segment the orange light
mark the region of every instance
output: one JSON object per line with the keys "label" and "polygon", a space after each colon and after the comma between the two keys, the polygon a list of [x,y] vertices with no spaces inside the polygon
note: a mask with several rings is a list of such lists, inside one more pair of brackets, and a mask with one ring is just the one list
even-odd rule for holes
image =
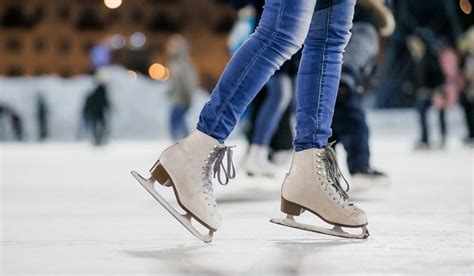
{"label": "orange light", "polygon": [[158,63],[155,63],[151,65],[149,69],[149,76],[154,79],[157,80],[162,80],[166,73],[166,68],[162,65]]}
{"label": "orange light", "polygon": [[463,13],[468,14],[470,14],[472,11],[472,6],[469,0],[460,0],[459,2],[459,6]]}

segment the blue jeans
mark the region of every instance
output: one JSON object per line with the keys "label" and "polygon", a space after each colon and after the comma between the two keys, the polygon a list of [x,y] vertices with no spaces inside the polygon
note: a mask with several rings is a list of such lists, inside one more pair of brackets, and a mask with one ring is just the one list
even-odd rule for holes
{"label": "blue jeans", "polygon": [[367,172],[370,168],[369,131],[365,115],[361,101],[361,95],[346,86],[341,86],[338,97],[337,98],[332,126],[334,131],[331,140],[336,140],[343,145],[347,153],[347,163],[350,174],[362,173]]}
{"label": "blue jeans", "polygon": [[172,106],[170,117],[170,131],[173,141],[177,141],[185,137],[189,134],[188,131],[186,124],[186,114],[189,108],[190,107],[182,105],[176,104]]}
{"label": "blue jeans", "polygon": [[212,94],[210,101],[203,107],[197,129],[217,139],[222,143],[229,135],[247,106],[262,87],[280,66],[304,45],[302,57],[297,79],[296,135],[294,145],[296,151],[312,148],[325,147],[331,134],[331,124],[340,76],[343,51],[350,37],[355,0],[317,0],[286,0],[267,0],[261,20],[255,32],[239,49],[231,59]]}
{"label": "blue jeans", "polygon": [[264,101],[258,111],[257,109],[258,114],[256,119],[251,143],[263,146],[267,146],[269,145],[278,126],[281,118],[291,101],[293,94],[291,78],[286,73],[280,72],[272,76],[266,85],[267,89],[267,94]]}

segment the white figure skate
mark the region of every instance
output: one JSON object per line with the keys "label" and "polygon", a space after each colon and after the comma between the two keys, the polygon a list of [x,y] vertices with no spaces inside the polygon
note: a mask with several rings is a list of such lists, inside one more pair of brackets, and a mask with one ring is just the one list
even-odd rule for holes
{"label": "white figure skate", "polygon": [[[337,163],[336,154],[331,147],[321,149],[309,149],[297,152],[294,155],[290,171],[287,175],[282,186],[281,211],[287,214],[286,218],[281,219],[273,218],[270,221],[277,224],[318,233],[346,238],[361,239],[366,239],[369,235],[367,228],[367,219],[365,213],[348,200],[348,196],[345,190],[341,186],[339,181],[341,174]],[[334,228],[330,229],[297,222],[293,217],[300,215],[305,209],[314,214],[327,223],[334,225]],[[362,233],[358,234],[354,234],[344,231],[341,227],[356,228],[362,228]]]}
{"label": "white figure skate", "polygon": [[[131,172],[137,181],[174,217],[187,229],[194,235],[205,243],[211,242],[213,234],[220,226],[221,218],[217,210],[217,205],[213,194],[212,179],[212,174],[217,177],[220,184],[226,185],[230,179],[235,178],[235,169],[232,162],[232,148],[219,144],[217,140],[201,132],[196,129],[190,136],[168,148],[162,153],[159,159],[151,169],[151,177],[147,180],[134,171]],[[155,180],[163,186],[172,187],[178,203],[183,210],[186,214],[181,214],[168,203],[154,188]],[[190,223],[192,218],[209,230],[209,234],[202,234]],[[223,160],[227,154],[227,165],[224,167]],[[220,177],[223,170],[225,181]]]}
{"label": "white figure skate", "polygon": [[268,158],[268,148],[264,146],[258,145],[251,145],[247,156],[245,162],[245,168],[247,175],[251,177],[256,176],[262,176],[272,178],[275,176],[275,165],[271,164]]}

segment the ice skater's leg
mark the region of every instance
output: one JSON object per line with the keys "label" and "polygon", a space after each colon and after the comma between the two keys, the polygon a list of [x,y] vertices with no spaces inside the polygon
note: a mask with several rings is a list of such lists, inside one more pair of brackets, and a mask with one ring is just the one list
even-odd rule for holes
{"label": "ice skater's leg", "polygon": [[332,125],[335,131],[337,130],[338,138],[338,142],[342,143],[347,153],[347,162],[350,174],[353,174],[367,171],[370,167],[369,161],[370,157],[369,142],[369,131],[366,120],[364,111],[362,108],[359,95],[347,88],[344,88],[339,94],[337,99],[333,121]]}
{"label": "ice skater's leg", "polygon": [[472,138],[473,142],[474,140],[474,101],[469,98],[466,93],[468,92],[464,91],[463,91],[460,96],[460,103],[463,109],[465,118],[464,117],[467,131],[467,136],[465,139],[466,142],[470,142]]}
{"label": "ice skater's leg", "polygon": [[286,73],[280,72],[272,76],[266,85],[267,89],[267,93],[264,101],[259,110],[255,124],[252,140],[245,164],[247,174],[252,175],[261,175],[273,177],[275,173],[275,169],[269,160],[269,145],[283,114],[291,101],[292,95],[292,86],[290,77]]}
{"label": "ice skater's leg", "polygon": [[175,104],[172,108],[171,112],[169,125],[171,136],[174,141],[177,141],[185,137],[189,134],[186,124],[186,115],[188,108],[187,106]]}
{"label": "ice skater's leg", "polygon": [[178,120],[179,114],[178,107],[179,106],[176,105],[172,106],[169,119],[169,129],[172,140],[175,141],[179,140],[179,118]]}
{"label": "ice skater's leg", "polygon": [[420,128],[421,133],[420,142],[421,144],[428,145],[429,143],[429,127],[427,119],[427,115],[428,111],[431,106],[431,99],[419,96],[417,100],[417,104],[416,105],[419,118]]}
{"label": "ice skater's leg", "polygon": [[331,125],[341,72],[343,51],[349,40],[355,1],[351,0],[320,0],[317,4],[308,35],[304,43],[303,53],[297,79],[297,94],[296,127],[295,150],[299,151],[310,148],[318,148],[325,147],[331,134]]}
{"label": "ice skater's leg", "polygon": [[[327,146],[327,141],[331,134],[331,124],[340,78],[343,51],[350,37],[355,0],[318,0],[308,36],[305,42],[302,59],[298,76],[297,93],[297,136],[295,140],[295,152],[290,170],[283,182],[281,210],[289,216],[283,220],[273,219],[272,222],[321,233],[349,238],[368,238],[368,233],[365,227],[367,223],[365,212],[349,201],[346,191],[341,179],[336,154],[332,148]],[[298,223],[293,220],[293,216],[298,216],[304,210],[309,210],[314,213],[330,224],[336,225],[334,229],[330,230]],[[339,227],[346,227],[363,228],[362,234],[357,235],[343,233]]]}
{"label": "ice skater's leg", "polygon": [[[181,141],[167,148],[162,154],[150,171],[152,176],[149,181],[144,181],[135,172],[134,175],[155,198],[165,208],[191,232],[204,241],[210,241],[210,235],[206,236],[200,235],[192,226],[189,220],[193,218],[212,232],[219,228],[221,220],[213,192],[212,176],[216,177],[221,184],[226,185],[230,179],[235,177],[235,171],[232,161],[232,152],[231,147],[221,145],[228,136],[249,103],[255,95],[281,65],[286,60],[290,58],[301,46],[307,34],[316,2],[316,0],[267,0],[261,21],[257,30],[237,52],[232,58],[213,92],[210,100],[203,108],[196,131]],[[186,213],[184,218],[177,215],[176,210],[170,210],[171,206],[167,204],[153,191],[148,189],[155,180],[165,186],[173,188],[179,204]]]}
{"label": "ice skater's leg", "polygon": [[197,129],[223,142],[231,132],[247,106],[261,88],[282,64],[301,48],[308,31],[315,5],[316,0],[267,0],[262,18],[256,31],[240,48],[231,59],[212,94],[210,101],[203,107]]}
{"label": "ice skater's leg", "polygon": [[292,89],[291,79],[286,73],[277,73],[271,77],[267,84],[267,96],[259,110],[255,125],[256,130],[253,135],[252,144],[255,144],[264,146],[268,146],[279,123],[281,117],[291,101]]}
{"label": "ice skater's leg", "polygon": [[446,114],[445,109],[440,109],[438,114],[439,118],[440,130],[442,145],[444,146],[447,136],[447,131]]}
{"label": "ice skater's leg", "polygon": [[180,131],[181,138],[183,138],[189,135],[189,133],[186,121],[186,115],[188,111],[189,107],[185,106],[183,106],[181,111],[179,115],[180,115],[179,119]]}

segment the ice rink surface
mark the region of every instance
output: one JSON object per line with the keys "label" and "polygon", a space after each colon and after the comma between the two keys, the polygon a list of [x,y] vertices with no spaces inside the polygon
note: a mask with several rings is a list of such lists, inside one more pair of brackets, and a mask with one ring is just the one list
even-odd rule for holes
{"label": "ice rink surface", "polygon": [[[353,201],[368,212],[370,236],[368,240],[348,240],[291,229],[269,223],[269,218],[279,216],[279,189],[286,167],[282,167],[276,180],[261,179],[251,180],[238,173],[238,178],[226,187],[214,185],[223,222],[212,244],[204,244],[191,235],[159,205],[146,192],[128,173],[134,168],[144,175],[168,142],[114,141],[104,148],[94,148],[85,143],[1,144],[1,183],[2,193],[1,208],[1,272],[5,275],[30,274],[67,274],[190,275],[277,275],[380,274],[473,275],[473,150],[460,144],[461,133],[452,132],[447,149],[422,152],[413,152],[414,126],[412,113],[389,113],[371,114],[373,157],[373,164],[390,174],[391,186],[387,189],[380,189],[354,196]],[[237,144],[235,163],[241,163],[245,147],[243,140],[233,139],[228,144]],[[307,222],[320,223],[317,219],[305,213],[302,219]],[[172,193],[164,191],[169,199]]]}

